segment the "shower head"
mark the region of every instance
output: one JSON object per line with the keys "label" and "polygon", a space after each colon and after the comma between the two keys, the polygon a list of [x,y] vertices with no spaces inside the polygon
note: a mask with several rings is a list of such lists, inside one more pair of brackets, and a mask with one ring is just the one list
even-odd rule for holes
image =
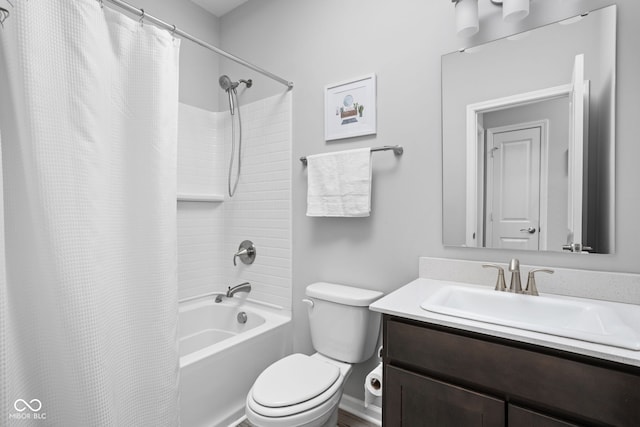
{"label": "shower head", "polygon": [[241,82],[242,83],[245,84],[248,89],[253,85],[252,79],[241,79],[238,81],[234,82],[226,75],[222,75],[219,79],[219,83],[222,89],[226,91],[237,88]]}
{"label": "shower head", "polygon": [[229,106],[231,115],[234,115],[235,109],[233,97],[236,93],[236,89],[240,83],[244,83],[247,88],[250,88],[252,85],[252,79],[245,80],[241,78],[239,82],[232,81],[227,75],[223,75],[219,77],[219,84],[221,88],[227,92],[229,100]]}
{"label": "shower head", "polygon": [[221,88],[227,92],[228,96],[230,113],[233,116],[235,112],[235,109],[233,97],[233,93],[235,93],[235,88],[240,84],[237,82],[232,82],[230,78],[226,75],[222,75],[219,79],[219,83]]}
{"label": "shower head", "polygon": [[234,89],[238,86],[239,82],[234,82],[226,75],[222,75],[219,79],[219,83],[222,89],[226,91],[228,91]]}

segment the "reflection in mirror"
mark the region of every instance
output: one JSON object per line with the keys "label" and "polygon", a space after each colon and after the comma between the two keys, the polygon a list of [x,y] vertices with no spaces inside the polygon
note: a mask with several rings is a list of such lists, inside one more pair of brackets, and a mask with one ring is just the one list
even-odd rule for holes
{"label": "reflection in mirror", "polygon": [[591,13],[442,57],[443,160],[443,240],[445,245],[454,246],[531,250],[612,253],[614,248],[614,174],[615,38],[616,6],[610,6]]}

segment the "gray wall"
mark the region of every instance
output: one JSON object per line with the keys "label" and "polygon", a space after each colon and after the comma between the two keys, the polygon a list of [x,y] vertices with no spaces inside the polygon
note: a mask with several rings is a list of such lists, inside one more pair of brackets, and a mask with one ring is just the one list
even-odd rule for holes
{"label": "gray wall", "polygon": [[[211,111],[218,111],[219,88],[218,83],[220,57],[216,54],[187,40],[182,40],[180,50],[179,98],[180,102]],[[190,1],[186,0],[137,0],[129,2],[139,8],[143,8],[145,12],[170,24],[174,24],[180,29],[213,45],[219,46],[220,40],[220,28],[218,18]]]}
{"label": "gray wall", "polygon": [[[640,1],[618,0],[618,36],[616,174],[617,178],[616,251],[614,255],[578,255],[559,253],[552,254],[481,249],[445,248],[442,244],[442,192],[440,74],[440,56],[466,45],[472,45],[611,4],[612,0],[539,0],[531,3],[531,15],[523,23],[506,25],[501,21],[499,9],[486,2],[479,32],[468,44],[455,36],[454,7],[450,1],[323,0],[252,0],[221,19],[222,46],[226,49],[294,81],[293,104],[293,284],[294,344],[297,351],[312,353],[305,306],[299,302],[307,285],[321,279],[391,292],[418,276],[418,256],[485,260],[504,263],[515,255],[525,264],[632,272],[640,272],[637,242],[640,232],[640,200],[636,188],[640,178],[639,158],[640,110],[638,103],[640,62],[636,44],[640,38]],[[406,152],[400,159],[389,153],[375,153],[372,215],[368,218],[344,219],[306,218],[306,172],[297,158],[306,154],[384,144],[403,144]],[[323,136],[323,89],[325,85],[373,72],[378,76],[378,135],[326,143]],[[355,369],[345,393],[361,398],[365,371],[371,364]],[[280,90],[279,84],[266,82],[254,92]]]}

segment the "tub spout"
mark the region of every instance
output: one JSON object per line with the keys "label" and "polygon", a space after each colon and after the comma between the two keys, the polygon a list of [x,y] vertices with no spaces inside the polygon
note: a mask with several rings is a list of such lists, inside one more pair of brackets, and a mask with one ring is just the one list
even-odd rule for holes
{"label": "tub spout", "polygon": [[251,290],[251,284],[248,282],[244,282],[242,283],[237,285],[233,287],[228,287],[227,294],[226,292],[226,297],[230,298],[234,296],[237,292],[245,292],[249,293]]}

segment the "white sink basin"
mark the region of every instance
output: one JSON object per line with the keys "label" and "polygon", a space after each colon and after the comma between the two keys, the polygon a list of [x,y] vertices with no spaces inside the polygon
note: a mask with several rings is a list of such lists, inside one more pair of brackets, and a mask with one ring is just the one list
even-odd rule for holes
{"label": "white sink basin", "polygon": [[629,325],[611,308],[591,301],[542,296],[533,296],[454,286],[448,286],[438,290],[424,301],[419,307],[431,312],[553,335],[640,351],[640,325],[636,325],[638,332]]}

